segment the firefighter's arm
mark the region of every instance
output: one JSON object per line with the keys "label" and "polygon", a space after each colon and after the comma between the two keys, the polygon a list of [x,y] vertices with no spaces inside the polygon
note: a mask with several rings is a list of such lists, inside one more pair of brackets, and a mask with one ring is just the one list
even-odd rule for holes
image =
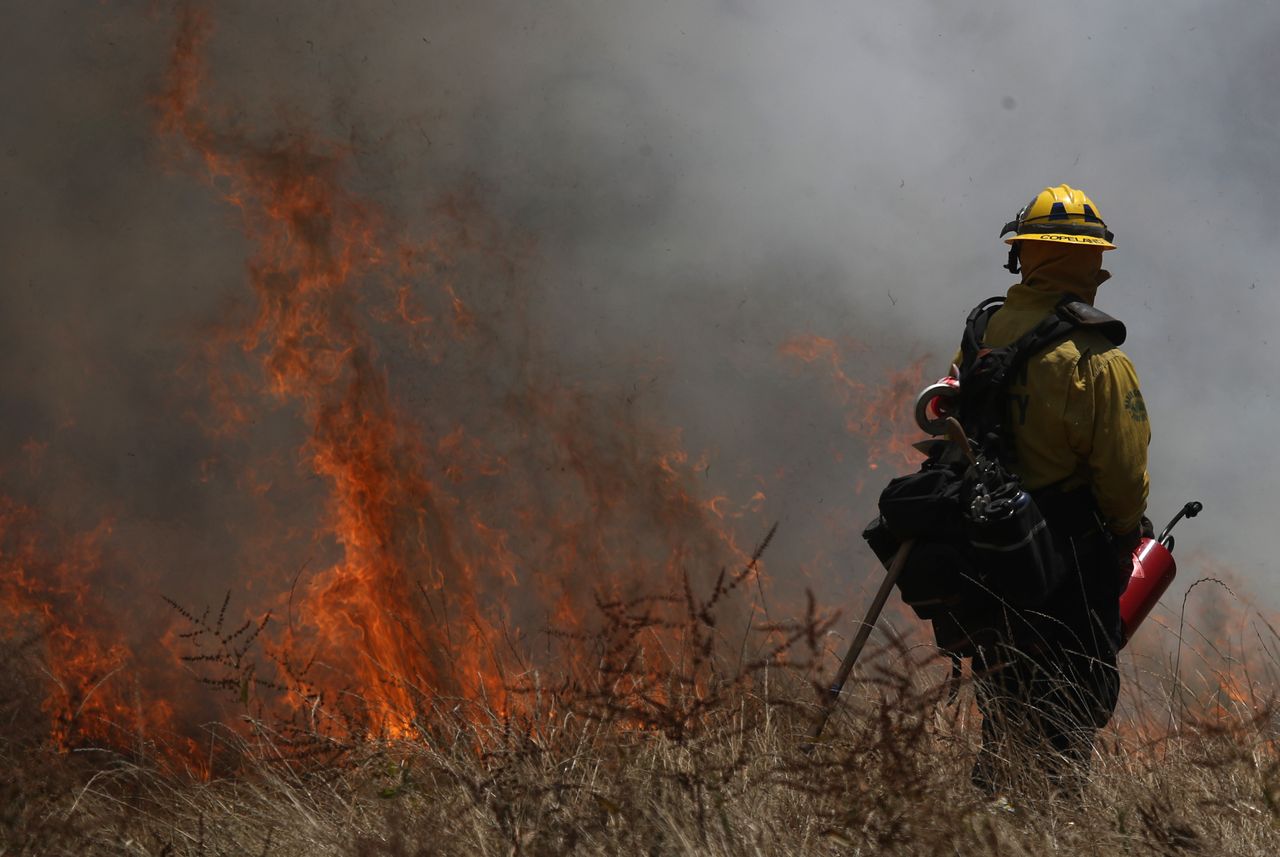
{"label": "firefighter's arm", "polygon": [[1137,531],[1145,511],[1149,488],[1147,468],[1147,450],[1150,440],[1150,425],[1135,369],[1127,357],[1116,348],[1095,357],[1092,377],[1087,385],[1088,399],[1093,411],[1092,432],[1088,464],[1095,498],[1109,529],[1116,534],[1130,534]]}

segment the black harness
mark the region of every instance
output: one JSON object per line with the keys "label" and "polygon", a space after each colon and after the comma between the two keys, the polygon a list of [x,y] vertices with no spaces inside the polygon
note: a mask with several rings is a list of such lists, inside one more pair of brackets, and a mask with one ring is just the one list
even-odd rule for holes
{"label": "black harness", "polygon": [[985,452],[1008,466],[1013,464],[1013,446],[1006,427],[1008,412],[1007,387],[1020,375],[1030,359],[1079,328],[1096,329],[1115,346],[1121,345],[1127,336],[1124,324],[1089,304],[1066,296],[1045,318],[1011,344],[990,348],[983,343],[990,319],[1005,303],[1005,297],[988,298],[973,309],[967,319],[961,345],[959,417],[967,435]]}
{"label": "black harness", "polygon": [[1115,346],[1125,341],[1125,325],[1090,305],[1067,297],[1028,332],[1009,345],[991,347],[983,343],[991,317],[1005,304],[1003,296],[985,300],[969,314],[962,339],[959,394],[952,408],[973,444],[976,462],[957,461],[936,450],[916,473],[892,479],[879,498],[880,515],[862,534],[886,566],[904,540],[915,542],[897,583],[903,598],[921,618],[932,621],[938,646],[954,658],[973,656],[978,648],[999,637],[1010,621],[1007,610],[1034,609],[1045,603],[1067,576],[1066,564],[1055,544],[1055,536],[1072,536],[1070,517],[1094,519],[1090,490],[1063,492],[1053,486],[1029,495],[1013,471],[1014,447],[1009,429],[1009,386],[1022,373],[1029,360],[1079,328],[1096,329]]}

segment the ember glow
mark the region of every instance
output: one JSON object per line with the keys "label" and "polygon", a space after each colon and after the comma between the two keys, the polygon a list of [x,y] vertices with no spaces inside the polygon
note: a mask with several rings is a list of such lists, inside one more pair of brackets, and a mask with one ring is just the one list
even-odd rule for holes
{"label": "ember glow", "polygon": [[[107,724],[131,720],[130,703],[113,677],[134,666],[131,655],[112,626],[91,633],[83,630],[83,625],[103,619],[104,609],[94,591],[95,576],[101,564],[102,541],[111,531],[108,521],[89,533],[57,536],[44,530],[33,511],[6,498],[0,498],[0,601],[16,625],[16,637],[41,634],[53,687],[44,704],[55,738],[64,743],[84,720]],[[50,542],[60,536],[61,547],[55,550]],[[161,723],[169,712],[159,711]]]}

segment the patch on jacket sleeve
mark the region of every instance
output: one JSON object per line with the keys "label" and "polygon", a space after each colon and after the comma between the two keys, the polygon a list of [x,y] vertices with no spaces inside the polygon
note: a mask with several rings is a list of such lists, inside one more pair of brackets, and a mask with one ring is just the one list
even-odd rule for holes
{"label": "patch on jacket sleeve", "polygon": [[1127,393],[1125,399],[1124,406],[1130,417],[1136,422],[1146,422],[1148,419],[1147,411],[1143,397],[1139,390],[1135,389]]}

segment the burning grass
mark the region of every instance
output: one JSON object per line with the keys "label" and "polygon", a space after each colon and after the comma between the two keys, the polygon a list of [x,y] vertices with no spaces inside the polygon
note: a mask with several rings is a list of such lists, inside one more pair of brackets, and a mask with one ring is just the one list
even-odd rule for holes
{"label": "burning grass", "polygon": [[[810,755],[800,751],[814,712],[821,664],[829,668],[830,619],[813,610],[796,623],[755,628],[749,643],[730,646],[715,617],[741,593],[746,573],[726,576],[702,597],[691,586],[662,598],[600,602],[593,631],[553,636],[556,645],[578,650],[567,669],[531,669],[507,676],[506,709],[482,700],[425,696],[415,702],[406,734],[372,733],[358,697],[309,697],[308,715],[274,719],[252,706],[243,664],[263,656],[251,641],[253,628],[220,630],[216,610],[189,620],[239,659],[203,658],[211,681],[243,704],[240,719],[206,726],[208,765],[175,765],[154,737],[122,749],[56,749],[41,710],[40,640],[11,641],[4,652],[4,787],[0,840],[4,854],[362,854],[1042,854],[1274,854],[1280,846],[1280,758],[1276,752],[1275,708],[1264,699],[1222,701],[1221,694],[1190,692],[1162,709],[1176,715],[1169,730],[1156,734],[1151,685],[1128,681],[1129,710],[1099,741],[1089,785],[1079,802],[1060,800],[1030,781],[1008,807],[994,805],[967,784],[978,735],[969,689],[949,705],[940,683],[947,670],[927,648],[891,640],[868,659],[820,746]],[[306,684],[275,686],[280,694],[306,694]],[[1134,710],[1148,720],[1134,729]]]}

